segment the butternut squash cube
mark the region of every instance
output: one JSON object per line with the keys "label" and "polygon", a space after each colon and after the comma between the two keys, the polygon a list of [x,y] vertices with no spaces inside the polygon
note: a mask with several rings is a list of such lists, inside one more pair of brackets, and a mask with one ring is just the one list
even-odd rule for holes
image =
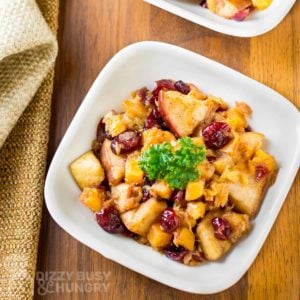
{"label": "butternut squash cube", "polygon": [[143,182],[144,173],[141,169],[138,164],[138,157],[135,155],[129,155],[126,161],[125,168],[125,182],[129,184],[135,184],[133,183],[142,184]]}
{"label": "butternut squash cube", "polygon": [[173,236],[172,234],[167,233],[162,230],[159,223],[158,223],[151,225],[149,232],[147,236],[149,242],[152,247],[157,249],[166,247],[171,241]]}
{"label": "butternut squash cube", "polygon": [[105,130],[113,137],[114,137],[120,134],[125,131],[127,129],[125,124],[123,121],[123,115],[117,113],[113,111],[111,111],[107,113],[104,118],[103,121],[105,124]]}
{"label": "butternut squash cube", "polygon": [[270,5],[272,2],[272,0],[252,0],[253,6],[260,10],[263,10],[270,6]]}
{"label": "butternut squash cube", "polygon": [[190,229],[183,227],[177,231],[175,232],[173,241],[176,246],[182,246],[187,249],[191,251],[195,250],[194,249],[195,240],[195,236],[193,232]]}
{"label": "butternut squash cube", "polygon": [[202,179],[199,180],[195,182],[190,182],[187,184],[185,198],[186,201],[191,201],[195,200],[199,198],[203,195],[205,183],[206,182]]}
{"label": "butternut squash cube", "polygon": [[85,187],[82,192],[80,196],[80,201],[86,206],[94,212],[100,211],[102,207],[103,203],[106,199],[106,194],[104,190],[102,189]]}
{"label": "butternut squash cube", "polygon": [[154,127],[150,129],[144,131],[142,135],[142,140],[143,146],[142,151],[144,151],[154,144],[160,144],[164,142],[176,141],[174,140],[176,140],[174,136],[171,132],[162,130],[157,128],[158,127]]}

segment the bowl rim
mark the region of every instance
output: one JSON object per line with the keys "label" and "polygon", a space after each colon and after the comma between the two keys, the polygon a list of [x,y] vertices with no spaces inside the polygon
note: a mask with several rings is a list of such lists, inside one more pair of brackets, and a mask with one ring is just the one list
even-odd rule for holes
{"label": "bowl rim", "polygon": [[[258,28],[257,29],[252,27],[249,31],[244,31],[238,26],[233,29],[227,26],[222,26],[225,24],[219,24],[214,21],[180,7],[174,3],[171,3],[165,0],[143,0],[146,2],[167,11],[194,23],[205,27],[217,32],[233,36],[245,38],[253,37],[262,35],[274,29],[286,16],[292,8],[296,1],[297,0],[287,0],[291,1],[285,5],[283,10],[274,17],[272,18],[272,22]],[[226,21],[231,22],[235,22],[238,24],[242,23],[234,21],[225,19]],[[224,18],[217,16],[216,17],[224,19]],[[201,8],[199,4],[199,9]]]}
{"label": "bowl rim", "polygon": [[[201,55],[177,46],[161,42],[147,41],[132,44],[119,51],[106,65],[99,74],[81,104],[64,135],[58,147],[49,167],[45,183],[45,188],[44,192],[46,205],[50,214],[57,224],[77,240],[91,248],[105,257],[141,274],[171,287],[191,293],[204,294],[211,294],[220,292],[232,286],[241,278],[251,265],[258,254],[270,231],[286,198],[288,192],[296,175],[300,162],[300,118],[296,128],[298,136],[296,154],[290,170],[289,176],[286,180],[286,184],[281,189],[278,198],[283,199],[278,207],[274,209],[274,217],[268,224],[267,229],[264,228],[265,233],[257,242],[256,251],[250,257],[246,269],[241,268],[229,282],[226,282],[218,288],[212,289],[205,289],[201,286],[190,285],[188,286],[180,286],[171,280],[172,278],[167,278],[166,273],[148,264],[146,272],[143,264],[139,265],[131,254],[123,251],[121,260],[118,256],[120,252],[110,245],[103,243],[101,251],[94,245],[94,239],[85,236],[85,231],[80,228],[75,229],[71,222],[64,220],[63,215],[57,208],[55,202],[50,199],[56,198],[53,188],[53,178],[55,178],[55,169],[60,157],[64,150],[64,145],[68,143],[69,133],[77,127],[79,115],[88,109],[93,100],[93,91],[98,82],[102,80],[110,71],[114,69],[114,65],[126,58],[128,54],[135,53],[151,48],[162,48],[198,58],[215,65],[216,67],[228,70],[234,74],[256,83],[268,90],[286,100],[284,105],[288,106],[292,110],[299,114],[298,109],[285,98],[275,91],[268,87],[220,63],[214,61]],[[283,102],[277,98],[273,101]]]}

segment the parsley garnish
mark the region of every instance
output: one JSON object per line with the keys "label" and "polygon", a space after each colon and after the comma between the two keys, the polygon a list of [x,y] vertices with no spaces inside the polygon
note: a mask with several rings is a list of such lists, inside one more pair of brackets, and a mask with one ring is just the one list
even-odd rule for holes
{"label": "parsley garnish", "polygon": [[174,150],[171,144],[166,142],[159,144],[154,144],[142,154],[139,163],[139,165],[151,180],[158,179],[162,180],[163,179],[167,181],[172,189],[184,189],[190,180],[191,181],[196,180],[199,176],[199,172],[197,168],[197,165],[205,160],[205,146],[198,146],[193,143],[192,139],[188,137],[184,137],[179,140],[180,149]]}

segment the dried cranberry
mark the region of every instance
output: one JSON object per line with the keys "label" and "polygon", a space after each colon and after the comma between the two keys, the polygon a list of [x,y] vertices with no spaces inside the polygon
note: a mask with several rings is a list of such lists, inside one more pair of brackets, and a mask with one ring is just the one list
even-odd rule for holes
{"label": "dried cranberry", "polygon": [[150,186],[154,184],[155,180],[151,180],[148,176],[144,176],[143,180],[143,184],[146,185]]}
{"label": "dried cranberry", "polygon": [[174,210],[172,208],[168,208],[166,209],[165,209],[161,216],[160,223],[161,226],[165,232],[170,233],[174,232],[178,227],[180,223],[180,219],[179,218],[176,214]]}
{"label": "dried cranberry", "polygon": [[203,0],[201,1],[200,1],[199,5],[204,8],[208,8],[207,4],[207,0]]}
{"label": "dried cranberry", "polygon": [[232,134],[229,126],[227,123],[219,122],[214,122],[212,123],[211,123],[202,130],[202,135],[204,139],[204,141],[207,147],[213,149],[219,149],[225,146],[232,138]]}
{"label": "dried cranberry", "polygon": [[136,131],[126,131],[113,138],[111,144],[111,149],[113,153],[117,154],[117,155],[131,152],[139,148],[141,145],[142,138],[140,133]]}
{"label": "dried cranberry", "polygon": [[171,245],[164,249],[164,254],[169,258],[176,261],[182,261],[183,258],[188,252],[185,248],[181,246],[177,247],[175,245]]}
{"label": "dried cranberry", "polygon": [[214,229],[214,233],[216,238],[220,240],[227,240],[229,236],[231,233],[231,229],[230,225],[228,221],[222,218],[218,217],[214,218],[213,218],[211,222]]}
{"label": "dried cranberry", "polygon": [[127,230],[125,226],[122,222],[118,211],[115,207],[111,206],[104,208],[99,212],[96,213],[96,219],[98,224],[106,231],[110,233],[123,233]]}
{"label": "dried cranberry", "polygon": [[148,105],[148,99],[147,95],[148,93],[148,89],[145,87],[141,88],[140,91],[139,89],[137,93],[144,105]]}
{"label": "dried cranberry", "polygon": [[96,136],[97,138],[97,140],[101,145],[107,136],[107,134],[105,130],[105,123],[103,121],[103,117],[99,122],[97,126]]}
{"label": "dried cranberry", "polygon": [[175,82],[174,87],[175,85],[176,90],[182,93],[183,94],[187,95],[190,91],[190,87],[185,83],[183,81],[179,80],[180,81]]}
{"label": "dried cranberry", "polygon": [[257,166],[256,167],[256,179],[257,183],[259,181],[267,175],[269,174],[269,170],[263,165],[259,165]]}
{"label": "dried cranberry", "polygon": [[157,107],[154,107],[146,119],[144,126],[145,129],[150,129],[154,127],[160,128],[163,130],[168,130],[168,128],[163,119]]}
{"label": "dried cranberry", "polygon": [[183,204],[181,203],[185,202],[185,190],[177,190],[173,191],[173,192],[171,196],[171,200],[176,203],[179,204]]}
{"label": "dried cranberry", "polygon": [[148,188],[144,187],[143,188],[143,196],[141,202],[145,202],[151,198],[151,194]]}
{"label": "dried cranberry", "polygon": [[206,156],[207,161],[211,163],[217,160],[217,157],[213,156]]}
{"label": "dried cranberry", "polygon": [[136,234],[130,231],[125,227],[125,231],[121,233],[123,235],[130,238],[135,238],[136,236]]}
{"label": "dried cranberry", "polygon": [[174,85],[174,81],[166,79],[164,79],[156,81],[156,87],[152,92],[153,97],[156,101],[158,99],[158,95],[159,93],[162,89],[167,90],[176,90],[175,86]]}
{"label": "dried cranberry", "polygon": [[106,191],[110,191],[111,187],[110,188],[109,182],[106,176],[105,177],[100,186],[104,188]]}
{"label": "dried cranberry", "polygon": [[248,125],[245,129],[246,132],[251,132],[252,130],[253,129],[249,126]]}
{"label": "dried cranberry", "polygon": [[150,129],[154,127],[159,127],[159,125],[157,119],[156,119],[154,110],[152,110],[146,119],[144,124],[144,128],[146,129]]}
{"label": "dried cranberry", "polygon": [[238,21],[242,21],[247,17],[248,17],[250,13],[250,9],[248,8],[241,10],[236,13],[232,18],[233,20]]}
{"label": "dried cranberry", "polygon": [[101,145],[98,140],[93,140],[92,145],[92,150],[96,157],[99,157],[100,155]]}

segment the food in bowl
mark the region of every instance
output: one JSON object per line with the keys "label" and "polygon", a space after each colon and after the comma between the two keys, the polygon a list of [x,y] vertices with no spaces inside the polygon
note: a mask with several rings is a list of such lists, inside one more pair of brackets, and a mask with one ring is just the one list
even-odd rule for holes
{"label": "food in bowl", "polygon": [[252,11],[257,9],[259,10],[263,10],[270,6],[273,0],[204,0],[200,2],[201,7],[207,8],[214,13],[220,16],[228,19],[232,19],[238,21],[243,21]]}
{"label": "food in bowl", "polygon": [[251,130],[247,121],[252,113],[251,109],[246,103],[238,102],[231,109],[223,99],[205,94],[194,85],[178,81],[162,79],[156,82],[156,87],[151,91],[144,87],[132,93],[131,97],[122,103],[124,112],[109,111],[99,122],[91,149],[70,164],[70,170],[81,191],[80,200],[95,213],[95,219],[102,229],[113,234],[124,234],[163,253],[170,259],[189,265],[196,265],[206,260],[218,260],[251,228],[250,220],[257,214],[267,189],[275,181],[277,166],[275,159],[264,150],[264,135]]}

